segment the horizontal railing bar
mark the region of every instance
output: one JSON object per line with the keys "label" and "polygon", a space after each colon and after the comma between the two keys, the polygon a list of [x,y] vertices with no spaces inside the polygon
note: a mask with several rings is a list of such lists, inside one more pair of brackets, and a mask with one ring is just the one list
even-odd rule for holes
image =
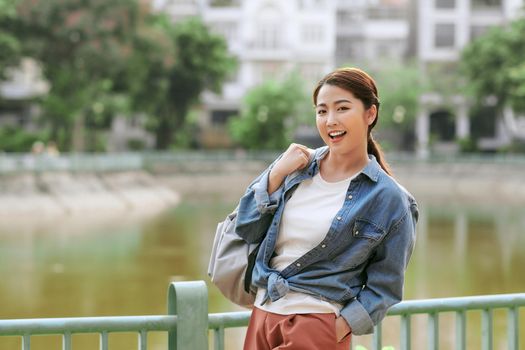
{"label": "horizontal railing bar", "polygon": [[110,332],[140,332],[141,330],[150,331],[168,331],[176,328],[177,316],[164,316],[129,316],[107,317],[55,318],[26,319],[8,320],[0,320],[0,335],[4,336],[9,335],[20,335],[29,334],[33,335],[42,334],[62,334],[67,332],[72,333],[100,333],[105,331]]}
{"label": "horizontal railing bar", "polygon": [[[9,320],[0,320],[0,336],[10,335],[15,336],[47,334],[121,332],[162,331],[169,331],[175,329],[177,324],[177,316],[170,315],[152,316],[128,316],[106,317],[56,318],[25,319]],[[419,314],[475,310],[483,310],[501,308],[512,308],[516,309],[525,305],[525,293],[510,294],[448,298],[417,300],[408,300],[394,306],[386,313],[390,316],[414,314]],[[248,323],[252,311],[241,311],[239,312],[213,313],[208,315],[208,329],[214,329],[236,327],[245,327]],[[28,336],[25,341],[30,341]]]}
{"label": "horizontal railing bar", "polygon": [[[508,294],[483,296],[461,297],[432,299],[414,300],[407,300],[392,307],[387,314],[390,316],[396,316],[407,314],[422,314],[472,310],[483,310],[489,308],[508,308],[525,306],[525,293],[518,293],[516,294]],[[217,329],[221,327],[239,327],[246,326],[250,316],[250,311],[218,313],[209,315],[209,329]]]}
{"label": "horizontal railing bar", "polygon": [[525,306],[525,293],[520,293],[516,294],[510,294],[479,296],[475,296],[448,298],[417,300],[407,300],[392,307],[387,314],[391,316],[409,314],[417,314],[469,310],[481,310],[489,308],[493,309],[498,308],[508,308]]}
{"label": "horizontal railing bar", "polygon": [[208,321],[208,329],[217,329],[222,327],[226,328],[233,327],[242,327],[247,325],[252,311],[243,311],[239,312],[217,313],[209,314]]}

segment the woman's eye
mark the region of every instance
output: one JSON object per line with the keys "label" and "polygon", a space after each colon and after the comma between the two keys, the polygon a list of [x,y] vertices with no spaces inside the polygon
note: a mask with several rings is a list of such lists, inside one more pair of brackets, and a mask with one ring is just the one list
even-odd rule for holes
{"label": "woman's eye", "polygon": [[340,111],[344,111],[349,110],[349,107],[343,106],[342,106],[337,109]]}
{"label": "woman's eye", "polygon": [[326,113],[326,111],[324,110],[318,110],[317,113],[317,115],[322,115]]}

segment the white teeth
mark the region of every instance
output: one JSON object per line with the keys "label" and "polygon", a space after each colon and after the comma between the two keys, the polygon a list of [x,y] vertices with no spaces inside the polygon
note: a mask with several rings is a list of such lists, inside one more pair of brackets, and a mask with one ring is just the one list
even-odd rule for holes
{"label": "white teeth", "polygon": [[343,135],[346,132],[344,131],[333,131],[335,132],[330,132],[329,135],[331,137],[335,137]]}

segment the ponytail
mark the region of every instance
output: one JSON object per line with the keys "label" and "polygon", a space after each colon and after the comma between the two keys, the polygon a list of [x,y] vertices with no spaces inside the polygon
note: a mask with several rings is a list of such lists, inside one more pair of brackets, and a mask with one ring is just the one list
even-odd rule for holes
{"label": "ponytail", "polygon": [[368,135],[367,146],[367,153],[372,155],[374,156],[381,167],[388,175],[392,176],[392,172],[390,167],[388,163],[386,162],[383,151],[382,151],[381,147],[378,142],[374,140],[371,133],[369,131]]}

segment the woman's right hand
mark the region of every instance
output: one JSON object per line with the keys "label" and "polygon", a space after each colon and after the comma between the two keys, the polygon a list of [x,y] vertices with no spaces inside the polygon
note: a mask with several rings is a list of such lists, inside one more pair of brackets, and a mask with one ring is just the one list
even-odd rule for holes
{"label": "woman's right hand", "polygon": [[268,189],[269,195],[279,188],[284,178],[290,174],[307,166],[309,162],[312,150],[305,146],[300,144],[292,143],[284,153],[280,159],[275,163],[270,173],[269,180]]}

